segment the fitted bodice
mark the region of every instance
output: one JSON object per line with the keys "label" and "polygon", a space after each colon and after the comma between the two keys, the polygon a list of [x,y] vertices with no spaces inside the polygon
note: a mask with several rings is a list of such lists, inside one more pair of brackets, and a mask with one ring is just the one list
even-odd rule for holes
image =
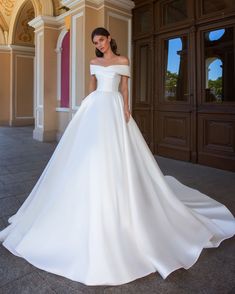
{"label": "fitted bodice", "polygon": [[91,74],[96,76],[97,82],[97,90],[100,91],[109,91],[107,92],[114,91],[118,91],[121,78],[122,75],[130,77],[130,67],[127,65],[113,65],[107,66],[95,65],[91,64],[90,66],[90,70]]}

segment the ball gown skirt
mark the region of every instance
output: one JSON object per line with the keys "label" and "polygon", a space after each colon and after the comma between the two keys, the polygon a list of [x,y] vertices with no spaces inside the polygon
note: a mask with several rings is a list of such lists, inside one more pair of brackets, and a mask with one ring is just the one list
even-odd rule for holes
{"label": "ball gown skirt", "polygon": [[129,76],[129,65],[113,65],[106,67],[91,64],[91,74],[96,75],[98,88],[84,99],[79,109],[69,124],[56,149],[32,191],[15,215],[9,219],[9,224],[0,234],[0,240],[6,248],[14,254],[25,259],[36,267],[88,285],[116,285],[126,283],[157,271],[164,279],[172,272],[180,268],[188,269],[196,262],[203,248],[216,247],[225,239],[235,235],[235,223],[233,215],[224,205],[201,193],[182,184],[173,177],[163,175],[132,117],[126,123],[123,108],[123,98],[118,90],[120,81],[122,75]]}

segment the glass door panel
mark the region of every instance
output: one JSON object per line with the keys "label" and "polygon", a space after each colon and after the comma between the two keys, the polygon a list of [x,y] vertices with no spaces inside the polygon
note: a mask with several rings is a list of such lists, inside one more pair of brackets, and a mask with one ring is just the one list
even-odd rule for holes
{"label": "glass door panel", "polygon": [[204,89],[204,98],[205,102],[217,103],[230,102],[235,102],[235,87],[234,56],[234,29],[235,28],[231,27],[208,31],[204,33],[204,68],[205,72]]}
{"label": "glass door panel", "polygon": [[175,0],[171,1],[168,1],[161,4],[161,9],[163,17],[163,24],[166,25],[167,25],[180,22],[185,20],[188,18],[187,11],[187,1],[185,0]]}
{"label": "glass door panel", "polygon": [[188,72],[188,40],[187,36],[182,36],[175,38],[169,39],[164,41],[164,58],[165,64],[164,69],[165,67],[164,80],[164,100],[169,102],[172,101],[187,101],[189,96],[188,94],[189,90],[189,86],[188,79],[189,81]]}
{"label": "glass door panel", "polygon": [[235,7],[235,0],[216,0],[218,1],[212,0],[203,0],[202,2],[202,6],[203,14],[206,14],[216,12],[227,9]]}

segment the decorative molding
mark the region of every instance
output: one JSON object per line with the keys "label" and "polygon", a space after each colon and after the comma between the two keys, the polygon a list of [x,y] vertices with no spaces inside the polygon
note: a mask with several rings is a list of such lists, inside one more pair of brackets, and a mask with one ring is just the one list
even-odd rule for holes
{"label": "decorative molding", "polygon": [[135,6],[134,2],[130,0],[88,0],[90,1],[84,0],[61,0],[62,4],[70,8],[71,8],[79,4],[84,3],[85,5],[88,4],[93,4],[99,7],[100,6],[108,4],[110,4],[120,8],[128,10],[132,10]]}
{"label": "decorative molding", "polygon": [[77,5],[77,4],[81,4],[80,3],[85,1],[83,0],[62,0],[61,2],[63,5],[69,7],[67,8],[71,8]]}
{"label": "decorative molding", "polygon": [[68,31],[68,30],[64,28],[61,32],[59,36],[57,41],[57,45],[55,51],[57,54],[57,100],[60,101],[61,99],[61,61],[62,43],[64,38]]}
{"label": "decorative molding", "polygon": [[70,108],[61,107],[57,107],[56,110],[56,112],[70,112]]}
{"label": "decorative molding", "polygon": [[53,16],[54,11],[53,2],[52,0],[40,0],[40,9],[42,14],[44,15]]}
{"label": "decorative molding", "polygon": [[0,0],[0,7],[4,8],[3,9],[3,11],[6,16],[10,16],[14,7],[15,1],[16,0]]}
{"label": "decorative molding", "polygon": [[117,0],[119,1],[115,0],[94,0],[92,1],[99,2],[102,4],[111,4],[116,6],[120,8],[122,8],[128,10],[132,10],[135,6],[134,2],[130,0]]}
{"label": "decorative molding", "polygon": [[9,29],[8,23],[6,21],[4,17],[1,12],[0,10],[0,25],[4,31],[8,31]]}
{"label": "decorative molding", "polygon": [[35,52],[35,48],[33,47],[24,46],[14,45],[8,45],[11,50],[14,51],[30,52],[34,53]]}
{"label": "decorative molding", "polygon": [[57,45],[55,50],[56,50],[57,53],[59,49],[60,52],[62,48],[62,43],[64,38],[68,31],[65,27],[61,32],[59,36],[57,41]]}
{"label": "decorative molding", "polygon": [[7,53],[11,51],[11,46],[9,45],[0,45],[0,53],[4,53],[2,52]]}
{"label": "decorative molding", "polygon": [[50,26],[50,25],[54,26],[58,26],[59,22],[58,24],[57,17],[49,16],[44,16],[40,15],[38,16],[29,22],[28,24],[34,28],[37,29],[45,25]]}
{"label": "decorative molding", "polygon": [[[15,3],[11,16],[9,23],[9,34],[8,43],[10,44],[14,43],[14,37],[15,25],[18,20],[19,13],[23,8],[23,7],[27,1],[28,0],[17,0]],[[35,15],[39,15],[41,13],[40,2],[37,0],[32,0],[30,1],[34,9],[35,13]]]}
{"label": "decorative molding", "polygon": [[[14,39],[14,43],[25,43],[29,44],[34,45],[34,29],[28,25],[29,21],[30,21],[35,18],[34,8],[33,8],[32,4],[28,5],[25,5],[20,14],[19,20],[18,21]],[[26,2],[29,3],[31,2]]]}
{"label": "decorative molding", "polygon": [[41,32],[37,34],[36,38],[36,53],[37,51],[36,58],[36,74],[35,78],[36,82],[36,88],[35,93],[36,91],[35,104],[35,112],[36,110],[35,117],[35,129],[42,129],[43,127],[44,114],[43,116],[44,109],[44,103],[43,99],[44,93],[44,69],[43,60],[44,52],[42,52],[41,48],[43,47],[44,41],[44,36],[43,32]]}
{"label": "decorative molding", "polygon": [[35,53],[33,52],[35,52],[35,48],[33,47],[13,45],[0,45],[0,51],[8,51],[6,52],[13,51],[29,52]]}
{"label": "decorative molding", "polygon": [[[71,60],[73,60],[72,64],[71,65],[71,94],[70,99],[72,106],[73,111],[78,109],[78,105],[76,103],[76,99],[80,96],[80,97],[81,99],[84,95],[84,74],[85,70],[84,45],[85,47],[84,40],[85,35],[84,28],[84,24],[82,27],[82,32],[80,40],[81,47],[81,51],[80,52],[82,56],[82,58],[80,55],[79,62],[79,68],[77,68],[78,60],[78,51],[77,36],[78,36],[76,24],[77,19],[84,16],[83,12],[80,12],[72,17],[72,27],[71,31],[72,33],[72,43]],[[80,91],[80,95],[77,91],[77,78],[79,75],[79,80],[81,81],[80,86],[81,84]],[[79,71],[80,68],[80,73]]]}

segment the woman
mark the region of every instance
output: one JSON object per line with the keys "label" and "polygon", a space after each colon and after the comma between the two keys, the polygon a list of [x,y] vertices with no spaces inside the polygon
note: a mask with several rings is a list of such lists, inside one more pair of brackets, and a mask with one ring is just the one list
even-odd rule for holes
{"label": "woman", "polygon": [[92,34],[92,40],[96,48],[96,58],[91,61],[90,68],[91,72],[90,93],[83,101],[80,108],[70,123],[43,173],[29,196],[15,215],[9,219],[10,225],[0,233],[0,239],[5,247],[14,254],[24,258],[37,267],[88,285],[116,285],[126,283],[157,271],[164,279],[173,271],[182,267],[187,269],[195,263],[203,248],[216,247],[225,239],[233,236],[235,232],[235,219],[225,206],[209,197],[180,183],[174,178],[162,174],[130,113],[128,102],[128,79],[130,75],[128,59],[117,54],[117,48],[108,31],[103,28],[96,28]]}

